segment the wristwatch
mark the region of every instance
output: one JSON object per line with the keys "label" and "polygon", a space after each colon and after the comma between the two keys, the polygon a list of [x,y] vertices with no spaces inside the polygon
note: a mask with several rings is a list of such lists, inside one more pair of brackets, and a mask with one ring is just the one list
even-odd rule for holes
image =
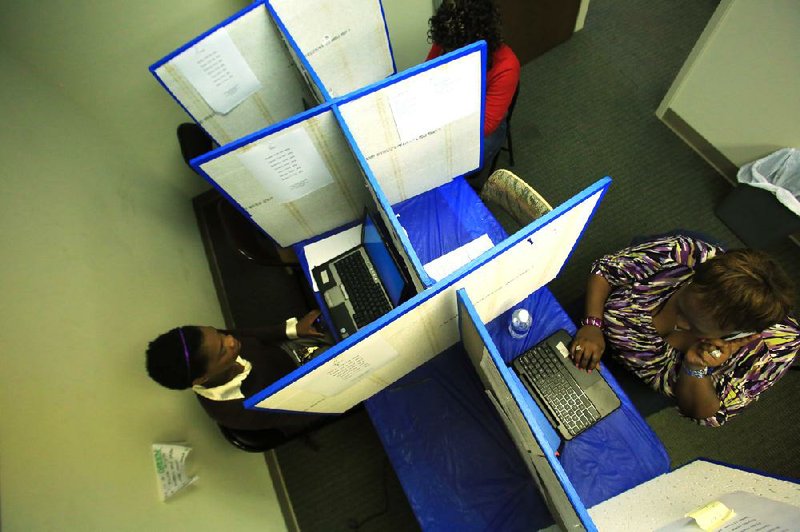
{"label": "wristwatch", "polygon": [[686,374],[692,377],[699,378],[704,378],[710,375],[709,367],[705,367],[700,370],[690,368],[687,364],[682,364],[682,368]]}

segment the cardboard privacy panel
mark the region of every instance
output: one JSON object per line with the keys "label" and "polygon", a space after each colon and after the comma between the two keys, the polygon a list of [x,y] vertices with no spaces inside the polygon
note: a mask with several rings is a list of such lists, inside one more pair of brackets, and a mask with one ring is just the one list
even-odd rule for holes
{"label": "cardboard privacy panel", "polygon": [[563,265],[610,183],[610,178],[604,178],[457,271],[330,349],[312,361],[245,401],[246,406],[266,409],[326,413],[340,413],[375,394],[393,382],[459,341],[458,314],[455,291],[463,287],[474,302],[482,320],[487,321],[553,279]]}
{"label": "cardboard privacy panel", "polygon": [[[469,357],[486,390],[486,394],[506,428],[546,503],[552,517],[562,530],[596,530],[581,500],[557,458],[556,451],[547,442],[531,408],[537,408],[522,398],[525,393],[511,378],[511,371],[504,362],[466,292],[460,289],[457,293],[461,339]],[[544,420],[544,414],[540,411],[540,418]]]}
{"label": "cardboard privacy panel", "polygon": [[296,119],[273,127],[211,152],[192,161],[192,166],[223,191],[245,211],[252,220],[280,245],[286,247],[354,221],[361,217],[367,199],[365,178],[351,151],[332,111],[328,108],[321,107],[299,115]]}
{"label": "cardboard privacy panel", "polygon": [[479,42],[408,70],[386,81],[343,98],[338,107],[355,143],[389,201],[394,204],[436,187],[477,168],[480,162],[483,90],[485,73],[485,43]]}
{"label": "cardboard privacy panel", "polygon": [[304,111],[304,102],[314,101],[267,10],[263,3],[255,3],[151,66],[150,70],[156,78],[198,124],[202,126],[217,143],[223,145]]}
{"label": "cardboard privacy panel", "polygon": [[284,35],[327,100],[335,98],[380,80],[394,73],[395,69],[382,7],[379,0],[302,0],[268,0],[267,4]]}
{"label": "cardboard privacy panel", "polygon": [[588,188],[500,244],[498,255],[474,271],[467,274],[460,283],[466,290],[483,322],[487,323],[556,277],[574,248],[610,183],[610,178],[606,177]]}

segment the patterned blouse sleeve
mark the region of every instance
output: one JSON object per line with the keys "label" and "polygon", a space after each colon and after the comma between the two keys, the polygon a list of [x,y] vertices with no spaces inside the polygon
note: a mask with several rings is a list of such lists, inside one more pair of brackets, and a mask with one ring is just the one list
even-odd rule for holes
{"label": "patterned blouse sleeve", "polygon": [[747,346],[743,349],[750,349],[732,371],[722,376],[716,383],[717,391],[721,401],[720,409],[715,416],[699,421],[701,425],[716,427],[720,426],[733,416],[739,413],[747,406],[758,399],[759,395],[772,386],[786,374],[800,351],[800,327],[796,319],[790,317],[783,322],[772,326],[762,333],[762,340],[751,347]]}
{"label": "patterned blouse sleeve", "polygon": [[680,235],[655,239],[633,246],[625,248],[615,253],[606,255],[597,260],[592,264],[591,273],[602,276],[612,286],[619,286],[650,278],[662,272],[678,268],[685,268],[694,269],[695,265],[711,258],[722,251],[719,247],[691,237]]}

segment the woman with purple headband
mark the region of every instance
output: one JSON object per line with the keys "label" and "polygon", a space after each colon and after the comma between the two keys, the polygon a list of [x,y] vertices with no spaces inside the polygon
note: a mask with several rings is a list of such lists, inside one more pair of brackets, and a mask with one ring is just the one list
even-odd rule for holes
{"label": "woman with purple headband", "polygon": [[718,427],[752,403],[786,373],[800,350],[800,323],[789,314],[793,299],[793,283],[779,266],[763,252],[745,249],[725,251],[720,247],[689,236],[679,235],[655,239],[603,257],[593,263],[588,284],[584,318],[570,349],[576,366],[590,371],[596,368],[608,343],[611,354],[652,388],[676,400],[681,413],[703,425]]}
{"label": "woman with purple headband", "polygon": [[[260,328],[226,331],[207,326],[181,326],[161,335],[150,343],[146,352],[147,371],[153,380],[170,389],[181,390],[191,388],[210,417],[220,424],[231,429],[248,430],[275,429],[278,433],[277,441],[298,433],[320,420],[319,416],[282,414],[244,409],[243,399],[267,387],[296,368],[308,349],[323,348],[329,343],[325,335],[315,328],[314,323],[320,313],[316,309],[299,320],[292,318],[284,324]],[[314,339],[318,341],[299,343],[291,340],[299,338]]]}

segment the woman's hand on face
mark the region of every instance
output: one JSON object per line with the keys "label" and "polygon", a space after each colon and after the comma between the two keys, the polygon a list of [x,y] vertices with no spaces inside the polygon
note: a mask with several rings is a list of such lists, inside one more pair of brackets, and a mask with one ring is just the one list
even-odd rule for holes
{"label": "woman's hand on face", "polygon": [[304,317],[298,320],[296,328],[298,337],[324,337],[324,334],[317,330],[314,325],[315,320],[320,316],[320,311],[316,309],[306,314]]}
{"label": "woman's hand on face", "polygon": [[701,339],[694,343],[687,352],[684,361],[694,368],[705,367],[717,367],[723,364],[736,352],[745,345],[751,342],[760,336],[757,332],[749,336],[727,342],[721,339]]}
{"label": "woman's hand on face", "polygon": [[605,343],[601,328],[589,325],[585,325],[578,330],[570,347],[570,355],[577,367],[590,371],[596,369],[603,354],[605,349]]}

